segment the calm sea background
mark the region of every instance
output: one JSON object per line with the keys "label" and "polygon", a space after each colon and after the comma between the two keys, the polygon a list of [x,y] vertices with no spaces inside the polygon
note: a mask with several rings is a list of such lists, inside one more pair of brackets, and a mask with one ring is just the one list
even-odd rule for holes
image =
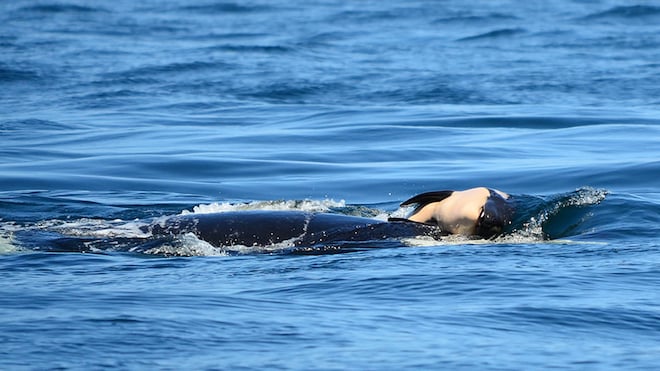
{"label": "calm sea background", "polygon": [[[2,1],[0,12],[0,369],[360,369],[656,369],[660,356],[660,3],[648,1],[257,1]],[[293,255],[277,249],[218,249],[185,235],[175,244],[140,252],[122,248],[120,241],[156,218],[180,213],[272,208],[336,212],[381,218],[402,213],[397,204],[414,194],[432,190],[461,189],[484,185],[539,202],[515,234],[492,242],[461,239],[407,241],[343,254]],[[55,252],[45,247],[49,237],[63,235],[105,237],[95,253]]]}

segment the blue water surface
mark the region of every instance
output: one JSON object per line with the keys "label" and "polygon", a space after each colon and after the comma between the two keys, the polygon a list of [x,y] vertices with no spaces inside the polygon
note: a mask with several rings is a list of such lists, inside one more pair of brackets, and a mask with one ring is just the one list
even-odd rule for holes
{"label": "blue water surface", "polygon": [[[0,4],[0,369],[183,369],[655,369],[660,361],[660,109],[660,4],[652,1],[331,1],[149,1],[18,0]],[[143,237],[140,227],[169,215],[246,210],[295,210],[333,212],[381,219],[404,215],[399,203],[420,192],[479,186],[498,188],[526,201],[516,231],[492,241],[457,238],[374,242],[366,249],[339,254],[290,255],[283,247],[210,246],[190,236],[136,251],[123,241]],[[49,241],[62,236],[97,239],[84,249],[52,249]]]}

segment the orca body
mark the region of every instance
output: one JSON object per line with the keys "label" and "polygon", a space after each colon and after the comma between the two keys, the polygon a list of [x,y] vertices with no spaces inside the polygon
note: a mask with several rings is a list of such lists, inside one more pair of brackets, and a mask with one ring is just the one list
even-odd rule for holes
{"label": "orca body", "polygon": [[512,224],[512,218],[515,211],[515,206],[512,197],[502,191],[481,187],[460,191],[449,191],[449,190],[429,192],[417,195],[403,202],[400,206],[417,205],[415,209],[406,220],[433,225],[437,226],[448,233],[470,236],[479,236],[486,239],[495,237],[505,232],[507,227]]}
{"label": "orca body", "polygon": [[511,221],[514,208],[508,195],[499,191],[481,187],[462,191],[440,191],[424,193],[404,201],[401,205],[418,205],[408,218],[391,218],[386,222],[368,218],[327,213],[315,213],[299,211],[242,211],[174,216],[160,223],[151,224],[144,232],[151,232],[155,237],[170,236],[192,233],[198,238],[216,247],[233,246],[269,246],[277,244],[285,244],[295,247],[308,247],[338,245],[348,243],[427,236],[435,238],[452,234],[471,236],[488,239],[502,234]]}
{"label": "orca body", "polygon": [[235,246],[268,246],[278,244],[287,244],[293,247],[308,247],[338,245],[347,243],[406,238],[425,235],[435,237],[439,237],[447,234],[435,226],[403,220],[386,222],[368,218],[326,213],[316,213],[297,211],[237,211],[206,214],[193,214],[171,217],[164,222],[151,225],[147,229],[156,237],[178,235],[192,233],[198,238],[216,247]]}

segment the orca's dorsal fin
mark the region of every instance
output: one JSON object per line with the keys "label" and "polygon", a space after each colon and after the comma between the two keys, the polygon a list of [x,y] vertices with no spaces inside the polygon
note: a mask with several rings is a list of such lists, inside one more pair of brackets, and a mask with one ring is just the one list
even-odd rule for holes
{"label": "orca's dorsal fin", "polygon": [[442,201],[452,195],[455,192],[451,190],[444,190],[442,191],[435,191],[419,194],[401,203],[400,206],[404,206],[414,204],[419,204],[418,208],[426,205],[430,203]]}
{"label": "orca's dorsal fin", "polygon": [[455,192],[451,190],[444,190],[442,191],[435,191],[419,194],[401,203],[400,206],[405,206],[410,205],[417,204],[414,210],[409,217],[416,214],[421,210],[427,205],[435,202],[439,202],[451,196]]}

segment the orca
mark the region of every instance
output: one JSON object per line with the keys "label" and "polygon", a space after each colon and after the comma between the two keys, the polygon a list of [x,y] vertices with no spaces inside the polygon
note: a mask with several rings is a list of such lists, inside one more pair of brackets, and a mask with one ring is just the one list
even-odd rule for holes
{"label": "orca", "polygon": [[509,195],[500,191],[481,187],[462,191],[436,191],[419,194],[403,202],[401,206],[416,205],[414,211],[406,218],[391,218],[386,221],[369,218],[330,213],[295,211],[274,211],[260,210],[178,215],[151,224],[143,229],[156,237],[192,233],[198,238],[216,247],[241,245],[246,246],[268,246],[278,244],[288,244],[295,247],[311,247],[380,240],[427,236],[438,239],[451,234],[488,239],[501,235],[510,223],[514,208]]}
{"label": "orca", "polygon": [[481,187],[460,191],[436,191],[419,194],[403,202],[400,206],[417,205],[413,212],[405,219],[410,221],[435,225],[450,234],[454,234],[470,236],[478,236],[487,239],[503,234],[507,226],[511,225],[515,207],[510,195],[498,190]]}
{"label": "orca", "polygon": [[282,244],[297,248],[306,247],[340,246],[346,243],[351,243],[412,237],[425,235],[437,238],[447,234],[433,225],[402,220],[392,221],[384,221],[368,218],[329,213],[297,211],[285,211],[251,210],[213,213],[180,215],[169,218],[162,222],[154,223],[144,229],[155,237],[173,236],[191,233],[200,239],[216,247],[239,246],[268,246]]}

